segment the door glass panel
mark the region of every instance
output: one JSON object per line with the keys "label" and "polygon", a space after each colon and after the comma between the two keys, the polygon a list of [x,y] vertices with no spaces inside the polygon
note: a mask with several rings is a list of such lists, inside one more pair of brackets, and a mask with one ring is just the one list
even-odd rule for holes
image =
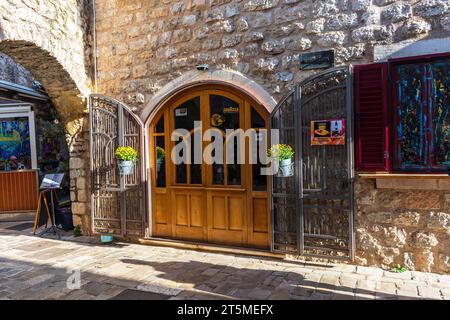
{"label": "door glass panel", "polygon": [[212,183],[216,185],[223,185],[224,183],[224,165],[220,164],[215,164],[215,162],[212,166],[213,170],[213,179]]}
{"label": "door glass panel", "polygon": [[[218,95],[210,95],[210,125],[215,128],[220,129],[223,133],[225,135],[227,129],[235,130],[240,128],[240,107],[238,103],[226,97]],[[227,184],[232,185],[241,185],[241,166],[237,162],[237,143],[234,139],[235,159],[234,164],[227,164],[228,175],[226,178]],[[213,184],[218,184],[223,185],[225,180],[224,171],[224,165],[218,164],[213,164]],[[224,146],[224,158],[226,151]]]}
{"label": "door glass panel", "polygon": [[166,162],[166,158],[165,145],[164,136],[158,136],[156,137],[155,138],[155,148],[156,170],[156,186],[159,187],[166,187],[166,176],[165,172]]}
{"label": "door glass panel", "polygon": [[234,163],[232,164],[227,164],[228,168],[227,181],[228,185],[240,185],[241,183],[241,166],[238,162],[238,158],[237,149],[238,144],[236,143],[235,139],[233,139],[234,143]]}
{"label": "door glass panel", "polygon": [[194,155],[196,148],[201,148],[201,146],[197,146],[196,142],[193,136],[191,138],[191,142],[193,147],[191,149],[191,155],[190,176],[190,183],[193,184],[202,184],[202,165],[200,164],[195,164],[195,159]]}
{"label": "door glass panel", "polygon": [[[191,158],[191,164],[188,165],[184,163],[176,165],[176,183],[181,183],[202,184],[202,171],[201,164],[193,164],[194,160],[194,140],[193,135],[194,125],[194,121],[200,121],[200,97],[196,97],[181,104],[181,105],[174,109],[174,117],[175,129],[185,129],[191,132],[191,145],[189,145]],[[187,173],[189,169],[190,175],[190,182],[187,181]],[[183,151],[180,151],[180,156],[183,156]],[[181,143],[179,140],[176,144]]]}
{"label": "door glass panel", "polygon": [[200,97],[196,97],[183,103],[175,109],[174,108],[175,129],[179,129],[182,128],[191,131],[194,129],[194,121],[200,121]]}
{"label": "door glass panel", "polygon": [[266,123],[263,117],[256,111],[254,107],[251,107],[251,127],[254,128],[264,128],[266,127]]}
{"label": "door glass panel", "polygon": [[226,129],[236,129],[240,128],[240,112],[239,104],[236,102],[223,96],[215,95],[210,95],[210,104],[211,126],[220,129],[225,132]]}
{"label": "door glass panel", "polygon": [[260,140],[263,137],[259,138],[259,131],[256,139],[257,140],[253,142],[256,147],[257,155],[258,153],[258,158],[257,163],[252,165],[252,187],[254,191],[266,191],[267,189],[267,176],[265,175],[261,175],[261,168],[266,167],[261,164],[261,159],[259,158],[260,150],[263,144],[261,144]]}
{"label": "door glass panel", "polygon": [[[187,183],[187,165],[183,163],[180,164],[175,166],[176,168],[176,183],[181,183],[183,184]],[[180,153],[182,153],[181,151]]]}
{"label": "door glass panel", "polygon": [[154,133],[163,133],[164,131],[164,116],[161,116],[159,120],[154,128]]}

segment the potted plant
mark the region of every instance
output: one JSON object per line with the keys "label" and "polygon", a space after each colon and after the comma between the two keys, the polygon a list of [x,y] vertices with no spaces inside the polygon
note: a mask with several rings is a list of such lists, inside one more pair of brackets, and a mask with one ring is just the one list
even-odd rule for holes
{"label": "potted plant", "polygon": [[137,156],[137,152],[134,148],[121,146],[121,147],[116,148],[115,155],[119,161],[119,171],[121,175],[124,175],[131,174],[133,170],[135,163],[138,158]]}
{"label": "potted plant", "polygon": [[272,161],[278,162],[279,169],[277,173],[277,177],[289,177],[294,174],[293,159],[294,152],[292,147],[290,145],[282,144],[278,144],[272,146],[269,150],[269,155],[272,159]]}
{"label": "potted plant", "polygon": [[157,146],[156,149],[156,166],[157,172],[159,172],[162,164],[164,160],[165,156],[165,150],[161,147]]}

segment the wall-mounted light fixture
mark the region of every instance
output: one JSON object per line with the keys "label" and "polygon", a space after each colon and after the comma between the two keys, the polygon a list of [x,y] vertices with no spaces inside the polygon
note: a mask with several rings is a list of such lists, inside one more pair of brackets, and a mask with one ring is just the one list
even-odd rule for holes
{"label": "wall-mounted light fixture", "polygon": [[207,71],[209,69],[209,65],[207,64],[199,64],[201,65],[197,65],[196,68],[197,70],[202,71]]}

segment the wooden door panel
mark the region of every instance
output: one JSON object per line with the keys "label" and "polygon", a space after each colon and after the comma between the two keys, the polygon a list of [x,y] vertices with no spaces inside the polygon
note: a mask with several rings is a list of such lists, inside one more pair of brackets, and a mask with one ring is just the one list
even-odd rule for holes
{"label": "wooden door panel", "polygon": [[186,240],[191,240],[204,241],[206,238],[206,226],[205,203],[204,191],[200,190],[193,190],[188,188],[184,189],[185,188],[177,189],[172,189],[172,217],[174,222],[173,227],[173,237]]}
{"label": "wooden door panel", "polygon": [[208,197],[207,205],[208,215],[208,241],[216,243],[241,246],[245,244],[247,236],[246,232],[247,228],[246,221],[246,193],[241,191],[230,191],[229,189],[221,191],[207,191]]}
{"label": "wooden door panel", "polygon": [[244,222],[245,212],[245,199],[243,195],[235,196],[237,195],[229,195],[228,198],[228,213],[229,221],[228,225],[230,230],[239,231],[244,231],[246,226]]}
{"label": "wooden door panel", "polygon": [[251,198],[251,202],[249,208],[250,213],[249,218],[250,218],[248,232],[248,245],[263,248],[269,248],[269,228],[270,222],[269,218],[268,201],[268,197],[265,195],[260,195]]}
{"label": "wooden door panel", "polygon": [[175,216],[176,226],[189,226],[188,215],[188,199],[189,195],[187,194],[175,194],[174,198],[175,204]]}
{"label": "wooden door panel", "polygon": [[211,209],[209,207],[208,210],[211,210],[211,213],[212,218],[210,222],[212,225],[212,229],[219,230],[219,229],[224,230],[226,230],[226,197],[224,196],[215,195],[211,195]]}
{"label": "wooden door panel", "polygon": [[154,193],[154,208],[153,213],[154,223],[153,221],[154,229],[154,235],[158,237],[166,237],[171,235],[171,224],[170,207],[168,206],[169,202],[169,198],[165,190],[164,191],[158,190],[159,191]]}
{"label": "wooden door panel", "polygon": [[268,216],[267,199],[265,198],[253,198],[253,211],[252,209],[253,217],[253,232],[258,232],[267,233],[268,231]]}
{"label": "wooden door panel", "polygon": [[203,194],[200,195],[192,194],[190,196],[190,217],[191,221],[190,222],[191,226],[195,227],[199,227],[203,228],[204,226],[204,219],[205,221],[203,206],[204,208],[204,199],[205,201]]}

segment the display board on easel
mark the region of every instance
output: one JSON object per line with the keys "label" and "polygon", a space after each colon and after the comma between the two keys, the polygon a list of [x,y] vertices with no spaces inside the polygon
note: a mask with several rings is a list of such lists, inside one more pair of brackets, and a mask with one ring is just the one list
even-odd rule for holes
{"label": "display board on easel", "polygon": [[[37,229],[45,225],[45,230],[39,235],[42,235],[52,230],[60,239],[60,235],[57,228],[56,223],[56,210],[58,206],[57,199],[56,190],[61,188],[61,184],[65,174],[46,174],[40,186],[40,191],[39,195],[34,227],[33,234],[35,234]],[[49,220],[51,224],[51,228],[47,228]]]}

